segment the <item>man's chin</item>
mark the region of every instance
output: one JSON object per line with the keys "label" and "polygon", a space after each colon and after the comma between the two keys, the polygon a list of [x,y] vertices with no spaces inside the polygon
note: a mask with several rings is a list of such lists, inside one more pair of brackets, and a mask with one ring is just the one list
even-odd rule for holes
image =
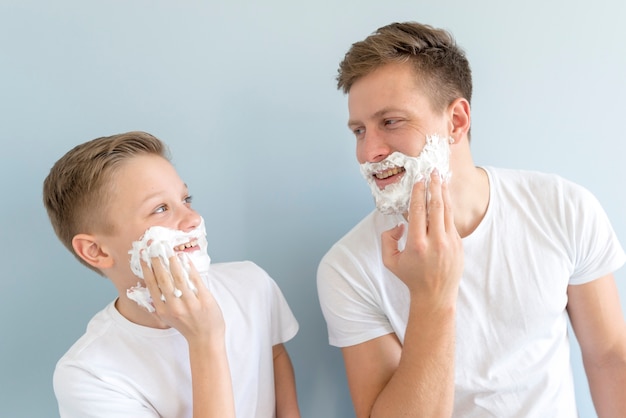
{"label": "man's chin", "polygon": [[389,199],[384,197],[378,196],[374,197],[376,207],[379,212],[386,215],[403,214],[408,211],[409,203],[408,199]]}

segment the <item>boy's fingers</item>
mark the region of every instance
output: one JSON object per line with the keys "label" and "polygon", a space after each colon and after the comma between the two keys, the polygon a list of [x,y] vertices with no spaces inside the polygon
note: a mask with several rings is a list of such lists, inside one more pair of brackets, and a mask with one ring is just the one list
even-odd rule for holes
{"label": "boy's fingers", "polygon": [[141,265],[143,274],[144,282],[153,300],[153,301],[162,300],[161,297],[162,294],[152,269],[142,260]]}
{"label": "boy's fingers", "polygon": [[174,294],[174,286],[172,276],[169,271],[158,256],[151,259],[152,267],[156,281],[156,283],[161,292],[166,298],[170,295]]}
{"label": "boy's fingers", "polygon": [[181,290],[187,287],[186,284],[186,274],[177,255],[175,255],[169,258],[170,270],[172,278],[175,288]]}
{"label": "boy's fingers", "polygon": [[189,278],[192,283],[195,287],[197,293],[204,292],[208,292],[208,289],[202,280],[200,275],[193,264],[193,263],[189,257],[186,257],[186,260],[189,264]]}

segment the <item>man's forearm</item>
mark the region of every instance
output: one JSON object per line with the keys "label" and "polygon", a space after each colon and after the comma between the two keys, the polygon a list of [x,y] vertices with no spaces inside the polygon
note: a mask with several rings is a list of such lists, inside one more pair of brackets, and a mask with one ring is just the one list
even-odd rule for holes
{"label": "man's forearm", "polygon": [[585,363],[585,368],[589,383],[593,402],[599,418],[626,417],[626,375],[626,349],[622,349],[624,352],[620,355],[616,355],[613,359],[602,364],[597,365]]}
{"label": "man's forearm", "polygon": [[390,380],[378,397],[372,409],[371,417],[389,417],[416,416],[416,412],[421,417],[450,417],[453,409],[454,393],[455,333],[455,311],[453,307],[430,310],[411,306],[402,353],[398,367]]}

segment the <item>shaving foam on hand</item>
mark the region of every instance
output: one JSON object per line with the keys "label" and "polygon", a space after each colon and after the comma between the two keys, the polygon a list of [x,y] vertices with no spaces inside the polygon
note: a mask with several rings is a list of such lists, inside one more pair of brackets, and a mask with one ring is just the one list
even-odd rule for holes
{"label": "shaving foam on hand", "polygon": [[[141,266],[141,260],[152,268],[152,258],[159,258],[163,265],[169,270],[170,266],[169,258],[177,254],[183,268],[182,273],[187,286],[196,293],[197,289],[189,277],[191,262],[201,276],[205,276],[208,272],[210,265],[210,258],[207,251],[206,231],[202,217],[200,225],[192,231],[188,232],[157,226],[149,228],[139,240],[132,243],[132,249],[128,252],[131,256],[130,265],[132,272],[143,280],[143,272]],[[155,311],[149,291],[140,281],[136,285],[127,290],[127,297],[151,312]],[[196,245],[200,248],[190,252],[176,252],[174,248],[189,248]]]}
{"label": "shaving foam on hand", "polygon": [[[382,161],[375,163],[366,162],[360,165],[360,171],[370,186],[378,210],[384,214],[402,214],[408,212],[413,184],[424,180],[427,187],[430,180],[430,174],[436,169],[444,182],[449,180],[451,173],[449,167],[450,150],[448,138],[437,135],[428,135],[425,145],[418,157],[411,157],[399,152],[394,152]],[[387,186],[381,190],[376,183],[374,174],[395,168],[404,168],[404,175],[396,182]]]}

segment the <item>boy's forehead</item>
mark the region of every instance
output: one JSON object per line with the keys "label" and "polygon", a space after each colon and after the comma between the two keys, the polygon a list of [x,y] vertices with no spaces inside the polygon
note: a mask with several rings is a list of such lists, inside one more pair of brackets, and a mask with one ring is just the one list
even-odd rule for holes
{"label": "boy's forehead", "polygon": [[129,159],[119,166],[111,176],[108,184],[103,185],[103,191],[106,196],[101,202],[108,207],[107,212],[113,211],[133,211],[138,209],[145,203],[164,195],[187,193],[187,185],[182,180],[171,163],[166,159],[157,155],[143,155]]}

